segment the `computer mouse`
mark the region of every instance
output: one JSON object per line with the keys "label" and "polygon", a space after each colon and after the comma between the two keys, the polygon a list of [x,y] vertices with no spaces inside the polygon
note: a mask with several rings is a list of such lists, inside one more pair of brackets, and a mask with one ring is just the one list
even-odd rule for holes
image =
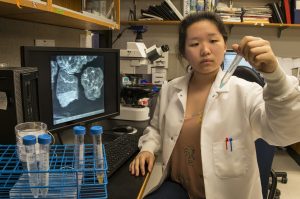
{"label": "computer mouse", "polygon": [[117,126],[112,129],[114,131],[112,132],[125,133],[131,133],[135,130],[134,129],[132,126],[128,125],[119,125],[121,126]]}

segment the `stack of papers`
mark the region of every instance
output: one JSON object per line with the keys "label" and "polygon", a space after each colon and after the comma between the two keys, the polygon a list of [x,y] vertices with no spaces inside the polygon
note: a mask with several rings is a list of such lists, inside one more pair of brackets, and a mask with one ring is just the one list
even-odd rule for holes
{"label": "stack of papers", "polygon": [[222,3],[218,3],[216,9],[216,13],[218,13],[222,20],[226,22],[241,22],[242,8],[237,8],[233,7],[231,8],[226,5],[227,4]]}
{"label": "stack of papers", "polygon": [[261,6],[259,7],[244,7],[243,10],[242,21],[245,22],[262,23],[269,23],[269,20],[272,16],[272,10],[267,6]]}

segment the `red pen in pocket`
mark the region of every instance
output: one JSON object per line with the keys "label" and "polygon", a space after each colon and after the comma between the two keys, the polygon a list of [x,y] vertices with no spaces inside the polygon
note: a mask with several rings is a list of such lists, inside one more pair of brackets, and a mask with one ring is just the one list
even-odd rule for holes
{"label": "red pen in pocket", "polygon": [[227,136],[225,139],[225,145],[226,151],[228,149],[227,144],[229,140]]}

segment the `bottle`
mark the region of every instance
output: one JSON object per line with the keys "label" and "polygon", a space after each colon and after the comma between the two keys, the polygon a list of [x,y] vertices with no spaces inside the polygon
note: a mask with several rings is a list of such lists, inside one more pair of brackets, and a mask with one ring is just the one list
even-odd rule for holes
{"label": "bottle", "polygon": [[106,0],[99,0],[99,12],[101,16],[106,17]]}
{"label": "bottle", "polygon": [[91,136],[92,134],[93,144],[93,151],[95,164],[96,174],[98,181],[101,184],[103,184],[104,172],[104,162],[102,146],[102,135],[103,131],[102,126],[92,126],[90,130]]}
{"label": "bottle", "polygon": [[25,149],[27,166],[29,181],[30,188],[34,198],[38,198],[39,192],[39,188],[31,188],[39,186],[39,185],[38,172],[37,174],[38,169],[36,157],[36,149],[35,151],[36,137],[33,135],[27,135],[23,137],[23,144],[25,145]]}
{"label": "bottle", "polygon": [[84,162],[84,137],[86,130],[84,126],[76,126],[73,128],[74,136],[75,136],[74,141],[75,146],[74,147],[74,154],[75,158],[74,167],[77,171],[78,183],[78,185],[81,185],[82,180],[83,176]]}
{"label": "bottle", "polygon": [[197,0],[190,0],[190,13],[195,13],[196,11]]}
{"label": "bottle", "polygon": [[[39,180],[41,188],[40,188],[41,194],[44,199],[47,196],[48,192],[48,188],[45,188],[50,185],[49,184],[49,152],[51,140],[52,140],[50,135],[48,134],[43,134],[38,136],[39,150],[39,171],[43,171],[39,173]],[[46,187],[44,188],[41,187]]]}

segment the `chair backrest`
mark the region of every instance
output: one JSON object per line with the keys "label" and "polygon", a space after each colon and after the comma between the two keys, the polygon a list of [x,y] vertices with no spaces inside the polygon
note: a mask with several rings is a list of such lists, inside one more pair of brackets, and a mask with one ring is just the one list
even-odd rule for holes
{"label": "chair backrest", "polygon": [[262,139],[258,139],[255,141],[257,160],[260,174],[262,190],[263,194],[263,198],[267,198],[269,185],[269,179],[272,167],[272,164],[275,152],[275,146],[270,145]]}
{"label": "chair backrest", "polygon": [[234,72],[233,75],[246,80],[250,82],[256,82],[258,84],[263,87],[265,84],[264,80],[256,70],[252,68],[245,66],[238,66]]}
{"label": "chair backrest", "polygon": [[[262,190],[264,199],[265,198],[267,198],[269,183],[269,177],[271,172],[273,159],[275,152],[275,146],[270,145],[262,139],[259,139],[255,141],[255,142],[257,158],[258,165],[260,174]],[[238,66],[233,75],[251,82],[255,82],[263,87],[265,83],[263,78],[260,75],[260,74],[253,69],[248,67],[242,66]]]}

